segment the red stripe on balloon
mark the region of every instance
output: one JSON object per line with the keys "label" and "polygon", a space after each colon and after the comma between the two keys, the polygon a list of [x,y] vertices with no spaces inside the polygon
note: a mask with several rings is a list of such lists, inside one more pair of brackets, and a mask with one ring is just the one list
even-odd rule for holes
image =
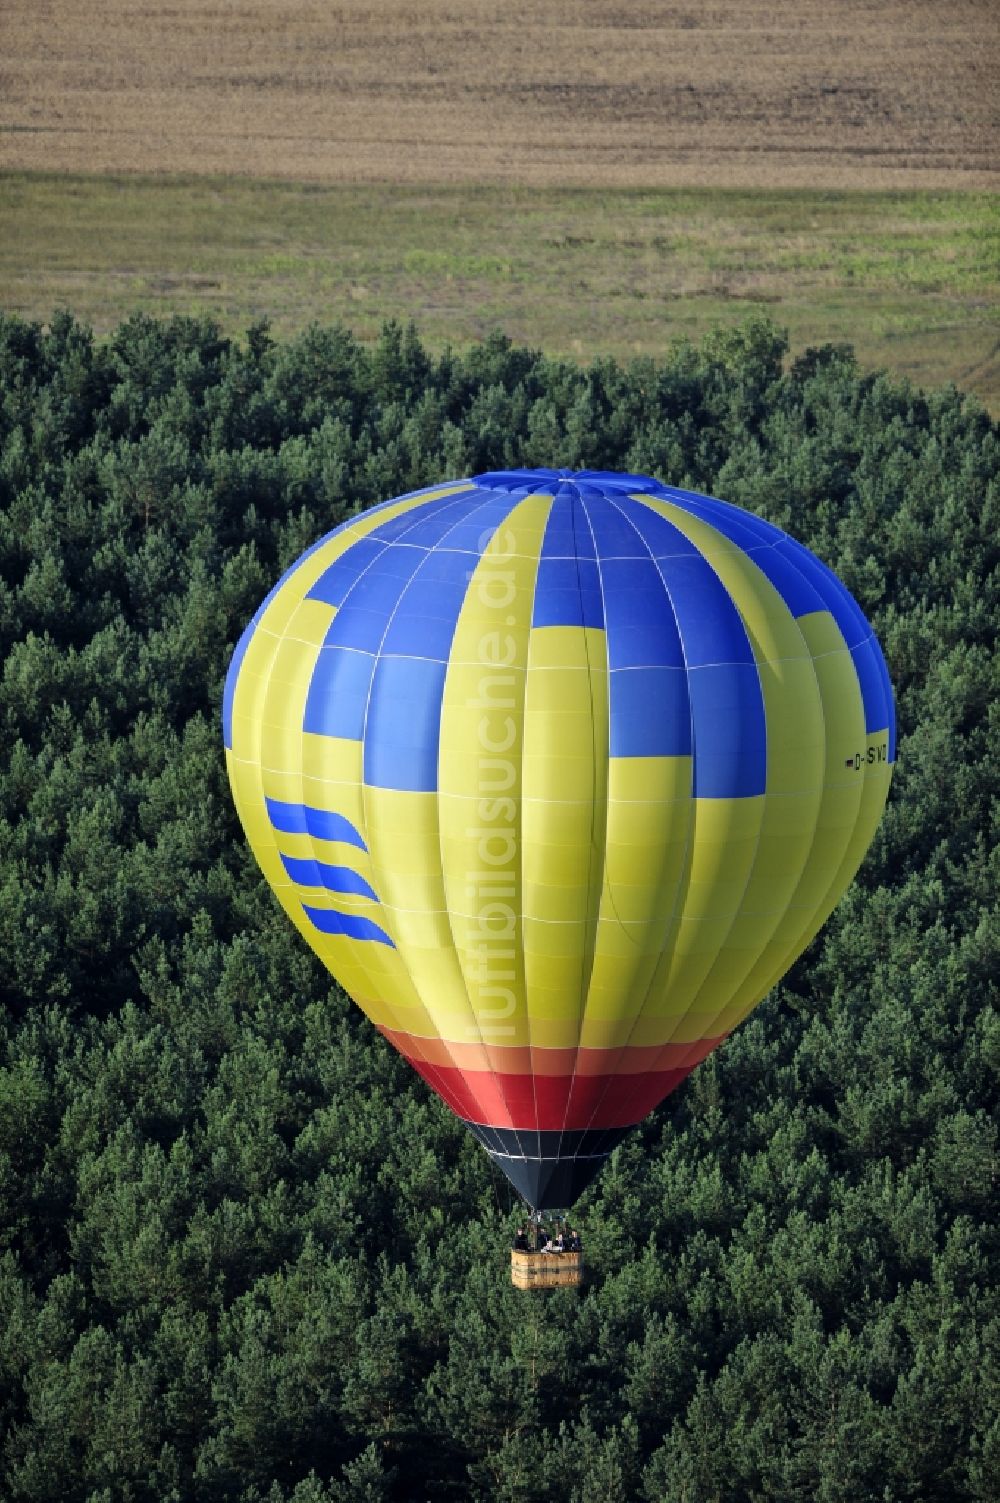
{"label": "red stripe on balloon", "polygon": [[698,1062],[639,1074],[575,1076],[533,1076],[501,1075],[434,1065],[411,1056],[412,1065],[455,1113],[466,1120],[497,1127],[551,1131],[624,1126],[638,1123],[683,1081]]}

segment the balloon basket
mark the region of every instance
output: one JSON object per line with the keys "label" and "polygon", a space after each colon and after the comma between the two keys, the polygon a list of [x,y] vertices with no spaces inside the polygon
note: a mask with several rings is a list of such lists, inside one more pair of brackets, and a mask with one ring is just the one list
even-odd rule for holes
{"label": "balloon basket", "polygon": [[511,1253],[511,1280],[514,1287],[521,1289],[541,1289],[557,1287],[580,1287],[584,1280],[583,1254],[578,1252],[530,1252],[513,1249]]}

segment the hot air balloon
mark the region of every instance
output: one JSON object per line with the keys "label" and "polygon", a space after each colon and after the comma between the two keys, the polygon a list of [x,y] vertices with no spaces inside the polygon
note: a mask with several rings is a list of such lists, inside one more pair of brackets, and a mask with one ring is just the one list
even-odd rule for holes
{"label": "hot air balloon", "polygon": [[533,1209],[570,1207],[615,1146],[717,1046],[772,988],[825,922],[861,863],[886,801],[895,753],[893,698],[884,659],[871,629],[849,592],[814,555],[774,526],[732,505],[639,475],[535,468],[482,474],[392,499],[353,518],[309,548],[268,595],[237,645],[224,691],[224,734],[233,796],[250,845],[281,906],[338,982],[471,1131]]}

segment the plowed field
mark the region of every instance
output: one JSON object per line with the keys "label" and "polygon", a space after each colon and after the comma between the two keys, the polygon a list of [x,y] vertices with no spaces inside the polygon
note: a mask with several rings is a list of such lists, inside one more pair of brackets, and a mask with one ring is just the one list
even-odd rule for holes
{"label": "plowed field", "polygon": [[361,0],[171,0],[5,0],[0,11],[0,166],[97,172],[234,174],[327,183],[517,183],[523,185],[805,187],[997,187],[999,31],[996,0],[733,0],[718,4],[592,0]]}

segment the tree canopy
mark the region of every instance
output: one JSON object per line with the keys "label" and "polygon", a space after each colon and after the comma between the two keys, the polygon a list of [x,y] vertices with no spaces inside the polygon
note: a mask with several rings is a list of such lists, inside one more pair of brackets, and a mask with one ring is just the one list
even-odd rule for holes
{"label": "tree canopy", "polygon": [[[413,329],[390,324],[372,348],[333,326],[276,345],[262,324],[234,343],[207,320],[131,318],[104,342],[64,314],[46,327],[0,316],[0,988],[4,1011],[0,1050],[0,1493],[19,1503],[296,1503],[427,1498],[533,1501],[541,1491],[587,1502],[993,1500],[1000,1471],[1000,1302],[997,1297],[998,913],[998,431],[975,400],[860,373],[849,348],[826,346],[789,362],[781,332],[760,320],[643,362],[576,367],[493,336],[467,352],[430,355]],[[218,717],[223,679],[236,638],[268,589],[305,546],[363,506],[440,479],[524,464],[638,470],[745,505],[791,532],[840,574],[878,630],[898,697],[899,759],[888,811],[860,875],[822,933],[765,1003],[617,1152],[579,1209],[590,1273],[587,1288],[530,1296],[509,1287],[505,1251],[518,1207],[480,1149],[335,986],[275,905],[243,841],[227,790]]]}

